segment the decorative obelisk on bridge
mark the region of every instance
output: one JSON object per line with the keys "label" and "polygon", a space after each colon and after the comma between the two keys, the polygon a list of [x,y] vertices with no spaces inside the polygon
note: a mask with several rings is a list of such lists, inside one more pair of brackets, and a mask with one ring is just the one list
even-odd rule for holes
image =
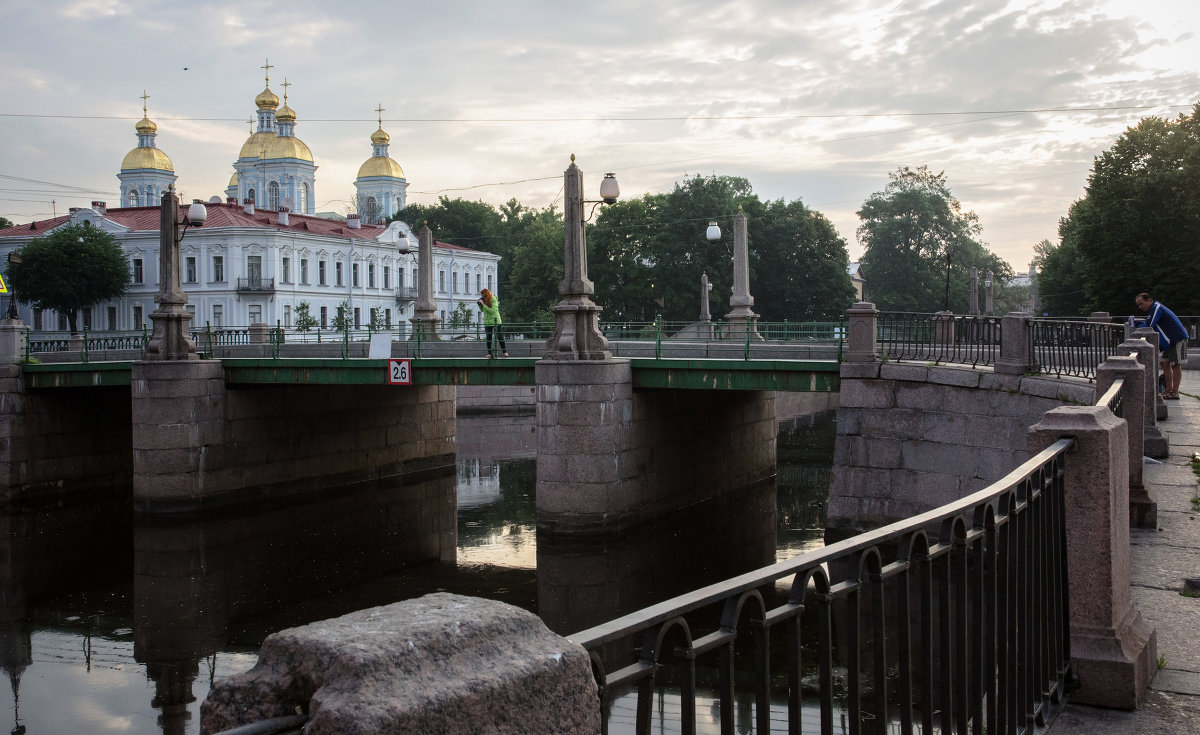
{"label": "decorative obelisk on bridge", "polygon": [[153,325],[153,331],[146,347],[146,360],[198,360],[195,344],[189,335],[188,327],[192,315],[185,309],[188,299],[182,288],[180,262],[179,200],[172,185],[162,196],[160,211],[159,275],[160,289],[156,297],[158,307],[150,315]]}
{"label": "decorative obelisk on bridge", "polygon": [[729,323],[728,335],[730,339],[763,339],[757,331],[756,324],[759,317],[751,308],[755,302],[749,290],[748,247],[747,219],[740,206],[734,218],[733,288],[730,304],[733,309],[724,317]]}

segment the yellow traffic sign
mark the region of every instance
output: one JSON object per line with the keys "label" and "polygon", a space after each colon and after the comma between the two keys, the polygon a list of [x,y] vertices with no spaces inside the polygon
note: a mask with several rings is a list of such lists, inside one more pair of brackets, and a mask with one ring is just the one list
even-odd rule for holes
{"label": "yellow traffic sign", "polygon": [[3,274],[0,274],[0,294],[7,293],[9,292],[8,288],[3,278]]}

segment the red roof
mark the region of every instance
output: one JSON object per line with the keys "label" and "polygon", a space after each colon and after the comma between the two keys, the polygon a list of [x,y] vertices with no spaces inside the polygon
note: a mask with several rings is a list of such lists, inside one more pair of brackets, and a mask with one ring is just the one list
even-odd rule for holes
{"label": "red roof", "polygon": [[[363,224],[359,229],[352,229],[345,222],[289,212],[289,225],[279,225],[277,211],[257,209],[253,215],[247,214],[242,206],[225,203],[205,203],[209,215],[203,229],[230,227],[249,227],[268,228],[283,231],[297,231],[344,238],[375,239],[385,230],[387,226]],[[103,217],[135,231],[158,231],[160,223],[160,207],[130,207],[126,208],[108,208]],[[50,219],[0,229],[0,238],[39,236],[67,221],[70,216],[61,216]],[[437,242],[438,247],[458,251],[481,252],[463,246]],[[189,205],[180,205],[180,219],[181,223]]]}

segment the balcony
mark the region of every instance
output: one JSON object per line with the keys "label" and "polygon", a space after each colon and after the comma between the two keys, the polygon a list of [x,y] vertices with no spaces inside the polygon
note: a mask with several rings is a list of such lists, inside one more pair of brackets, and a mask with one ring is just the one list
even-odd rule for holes
{"label": "balcony", "polygon": [[253,277],[237,278],[236,289],[238,293],[274,293],[275,289],[274,278]]}
{"label": "balcony", "polygon": [[416,301],[419,292],[415,286],[400,286],[395,289],[395,296],[397,304],[403,304]]}

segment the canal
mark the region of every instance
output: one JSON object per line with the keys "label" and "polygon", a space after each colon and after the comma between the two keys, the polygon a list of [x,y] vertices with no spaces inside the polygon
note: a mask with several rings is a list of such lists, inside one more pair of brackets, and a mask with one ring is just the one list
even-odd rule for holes
{"label": "canal", "polygon": [[[537,537],[535,513],[534,420],[530,417],[459,417],[456,470],[402,485],[349,488],[332,499],[238,518],[169,525],[135,523],[127,502],[53,508],[0,516],[0,661],[11,687],[0,687],[0,731],[24,724],[29,735],[68,733],[182,734],[199,732],[199,705],[215,679],[250,669],[263,638],[276,630],[440,590],[497,599],[537,612],[556,633],[570,633],[666,598],[821,545],[835,429],[833,412],[781,422],[777,439],[778,477],[773,486],[748,488],[732,503],[699,502],[670,521],[626,535],[585,542]],[[414,566],[404,563],[416,553],[441,560]]]}

